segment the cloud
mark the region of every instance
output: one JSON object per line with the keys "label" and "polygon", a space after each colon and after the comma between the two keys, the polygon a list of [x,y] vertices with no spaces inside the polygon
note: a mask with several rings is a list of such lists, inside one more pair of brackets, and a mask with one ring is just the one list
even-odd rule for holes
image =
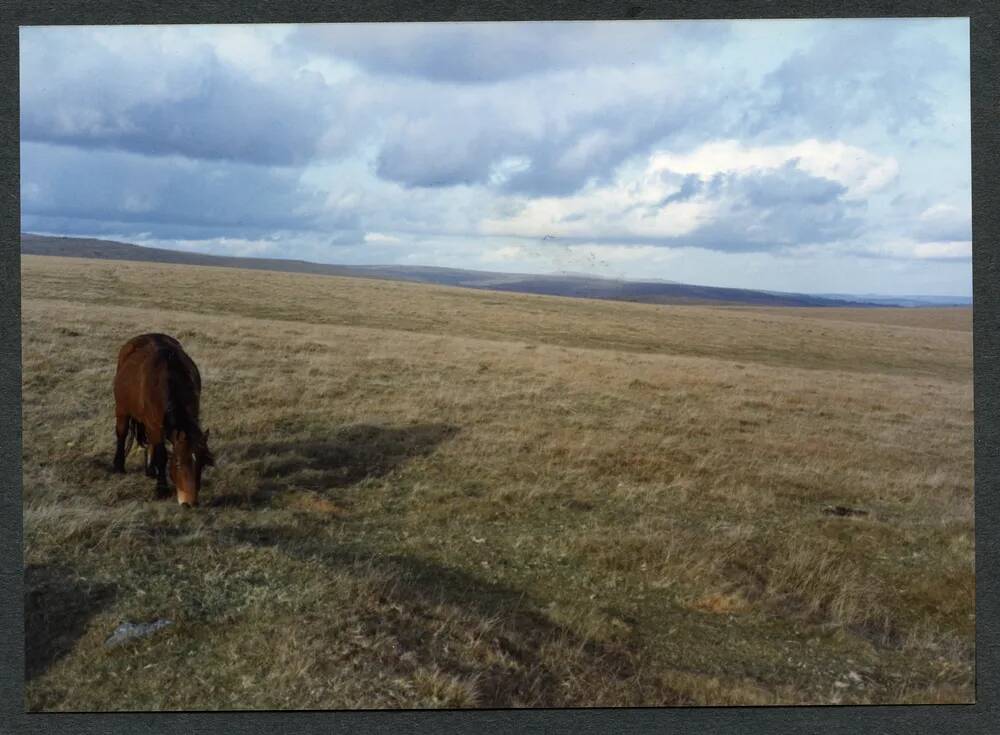
{"label": "cloud", "polygon": [[131,239],[136,243],[149,247],[164,247],[188,252],[203,253],[236,257],[283,257],[281,251],[287,247],[287,243],[278,238],[253,239],[224,237],[193,240],[182,239],[160,240],[152,238],[149,233],[143,233],[139,236],[132,235]]}
{"label": "cloud", "polygon": [[[668,196],[661,201],[658,206],[664,207],[675,202],[680,202],[687,201],[703,190],[704,184],[701,178],[696,174],[688,174],[684,176],[679,189]],[[578,219],[583,217],[582,212],[572,216]]]}
{"label": "cloud", "polygon": [[404,242],[400,237],[380,232],[369,232],[364,235],[363,241],[367,244],[376,243],[374,244],[391,245],[400,244]]}
{"label": "cloud", "polygon": [[321,75],[305,71],[268,83],[246,69],[232,65],[225,57],[238,58],[239,50],[231,39],[225,54],[196,38],[143,29],[108,34],[69,29],[22,28],[20,93],[22,141],[60,143],[80,147],[124,150],[149,155],[180,155],[198,159],[238,161],[266,165],[304,164],[312,159],[335,112]]}
{"label": "cloud", "polygon": [[533,198],[511,214],[484,218],[482,232],[531,238],[557,237],[566,240],[696,247],[729,252],[763,251],[840,241],[858,234],[864,223],[864,194],[887,184],[896,175],[894,162],[847,145],[809,140],[789,146],[745,147],[731,140],[709,143],[683,155],[661,150],[648,155],[644,164],[623,165],[613,183],[592,186],[575,196]]}
{"label": "cloud", "polygon": [[736,140],[716,141],[704,144],[688,154],[658,153],[652,160],[652,170],[666,170],[687,174],[744,173],[778,167],[792,160],[797,161],[797,167],[810,175],[834,181],[843,186],[845,196],[852,199],[861,199],[887,186],[898,175],[899,167],[895,159],[889,156],[879,156],[856,146],[852,146],[839,141],[822,141],[813,138],[792,144],[747,146]]}
{"label": "cloud", "polygon": [[[382,128],[375,170],[381,178],[410,187],[488,186],[504,193],[535,195],[566,195],[581,189],[592,181],[608,181],[619,164],[660,144],[692,145],[705,135],[728,126],[728,117],[718,110],[717,88],[723,83],[696,72],[684,73],[679,69],[648,66],[628,70],[590,69],[543,79],[529,79],[460,91],[427,85],[410,88],[383,87],[383,93],[397,111]],[[400,108],[411,112],[400,116]]]}
{"label": "cloud", "polygon": [[947,241],[918,241],[907,238],[897,238],[878,242],[853,244],[845,247],[843,251],[869,257],[918,260],[916,261],[945,261],[970,262],[972,251],[972,244],[970,240]]}
{"label": "cloud", "polygon": [[674,238],[674,242],[721,251],[759,251],[791,247],[806,243],[825,243],[853,236],[861,230],[862,220],[857,213],[856,204],[845,199],[846,188],[837,182],[812,175],[798,167],[798,161],[789,161],[779,168],[751,173],[716,174],[707,184],[716,205],[712,217],[684,235]]}
{"label": "cloud", "polygon": [[724,42],[730,33],[729,23],[718,22],[666,22],[599,23],[589,22],[468,23],[344,24],[299,26],[292,41],[318,53],[353,62],[372,74],[412,77],[447,83],[481,84],[591,66],[629,67],[639,62],[660,58],[666,53],[692,53],[702,47],[713,48]]}
{"label": "cloud", "polygon": [[949,242],[966,242],[972,239],[971,220],[971,207],[962,206],[946,203],[938,203],[922,211],[916,219],[915,226],[913,232],[915,239],[922,243]]}
{"label": "cloud", "polygon": [[530,257],[528,250],[522,246],[518,245],[508,245],[484,251],[480,259],[486,263],[500,263],[513,261],[523,259]]}
{"label": "cloud", "polygon": [[833,137],[846,129],[875,121],[890,134],[920,130],[931,124],[941,112],[939,102],[943,86],[952,84],[956,77],[968,80],[968,59],[954,53],[940,41],[928,35],[927,30],[949,28],[957,33],[968,28],[965,18],[922,20],[871,19],[866,21],[829,21],[816,26],[815,39],[807,49],[794,53],[764,78],[761,91],[762,105],[748,112],[748,132],[770,138],[780,135],[822,132]]}
{"label": "cloud", "polygon": [[[512,269],[564,268],[602,271],[614,264],[630,273],[709,283],[722,281],[719,268],[795,261],[801,283],[806,261],[871,266],[874,257],[894,273],[962,272],[970,242],[967,20],[856,21],[579,23],[27,28],[21,30],[22,213],[25,229],[113,236],[137,235],[185,247],[345,262],[398,262],[473,266],[493,261]],[[766,268],[732,277],[765,279]]]}
{"label": "cloud", "polygon": [[98,151],[28,142],[22,145],[22,213],[27,220],[37,222],[67,220],[93,223],[92,228],[103,222],[120,229],[121,223],[131,223],[136,231],[149,230],[164,238],[169,231],[189,239],[206,230],[225,230],[230,236],[245,236],[271,230],[303,230],[308,229],[357,230],[357,214],[349,208],[332,208],[321,193],[302,184],[296,171],[280,168],[269,168],[222,161],[206,162],[177,157],[153,158],[125,152]]}

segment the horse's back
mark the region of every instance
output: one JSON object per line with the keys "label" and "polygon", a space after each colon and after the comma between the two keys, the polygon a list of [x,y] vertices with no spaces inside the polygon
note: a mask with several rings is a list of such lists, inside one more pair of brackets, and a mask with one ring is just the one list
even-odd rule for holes
{"label": "horse's back", "polygon": [[[137,336],[127,341],[119,350],[114,389],[116,401],[122,411],[132,413],[139,410],[140,406],[165,406],[177,398],[197,401],[201,386],[200,375],[197,368],[176,339],[165,334],[151,333]],[[168,395],[172,391],[191,395],[179,396]]]}
{"label": "horse's back", "polygon": [[151,333],[136,336],[128,340],[119,350],[117,363],[120,370],[123,363],[136,353],[146,353],[151,354],[159,348],[172,349],[184,353],[180,343],[174,338],[168,335],[157,333]]}

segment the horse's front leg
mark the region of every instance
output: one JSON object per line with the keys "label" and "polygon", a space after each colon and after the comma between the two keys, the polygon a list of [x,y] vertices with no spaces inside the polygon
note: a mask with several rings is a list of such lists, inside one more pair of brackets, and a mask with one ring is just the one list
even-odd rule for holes
{"label": "horse's front leg", "polygon": [[115,430],[116,436],[116,450],[113,462],[113,471],[119,473],[125,473],[125,445],[127,436],[129,419],[127,415],[116,415],[116,426]]}
{"label": "horse's front leg", "polygon": [[167,453],[165,445],[165,438],[161,427],[154,424],[143,424],[143,431],[147,449],[152,453],[151,461],[156,479],[156,498],[163,498],[168,495],[167,474]]}
{"label": "horse's front leg", "polygon": [[167,481],[167,461],[168,457],[165,444],[161,442],[152,446],[152,464],[154,467],[154,475],[156,478],[156,498],[161,499],[169,497],[169,487]]}

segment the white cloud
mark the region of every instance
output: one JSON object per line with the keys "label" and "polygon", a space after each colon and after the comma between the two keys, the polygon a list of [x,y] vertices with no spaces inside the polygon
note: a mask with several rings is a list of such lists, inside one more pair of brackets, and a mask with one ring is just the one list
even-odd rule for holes
{"label": "white cloud", "polygon": [[396,236],[385,233],[377,232],[367,232],[362,240],[367,244],[394,245],[404,242],[402,239]]}
{"label": "white cloud", "polygon": [[913,235],[922,242],[931,243],[946,241],[963,241],[971,238],[971,202],[966,201],[963,205],[959,205],[949,202],[939,202],[927,208],[919,214],[912,226]]}
{"label": "white cloud", "polygon": [[920,259],[946,259],[971,258],[972,252],[972,241],[950,241],[948,242],[924,242],[916,244],[913,249],[913,257]]}
{"label": "white cloud", "polygon": [[531,159],[526,156],[509,156],[494,164],[491,168],[489,176],[489,181],[491,185],[499,187],[506,183],[512,175],[526,171],[531,168]]}
{"label": "white cloud", "polygon": [[[701,190],[684,194],[684,176],[695,176],[703,183],[718,175],[772,175],[790,166],[810,176],[828,180],[844,187],[844,202],[856,201],[886,186],[899,173],[896,160],[839,142],[822,142],[811,139],[794,144],[750,147],[731,140],[710,142],[684,154],[661,150],[620,168],[613,182],[605,186],[592,185],[575,195],[560,197],[539,197],[528,201],[514,216],[485,218],[480,225],[482,234],[534,237],[649,239],[654,240],[681,238],[707,226],[722,222],[732,214],[733,203],[723,194],[713,194],[701,185]],[[747,227],[748,236],[766,238],[765,224],[750,222]]]}
{"label": "white cloud", "polygon": [[199,239],[180,239],[164,240],[152,237],[147,232],[144,237],[134,235],[122,237],[127,240],[150,247],[160,247],[198,253],[206,253],[226,256],[243,257],[285,257],[280,254],[280,247],[276,249],[276,242],[272,239],[250,239],[226,237]]}
{"label": "white cloud", "polygon": [[791,145],[747,146],[735,140],[712,142],[701,146],[691,153],[679,155],[664,151],[653,156],[648,169],[652,172],[668,171],[706,176],[721,173],[743,173],[778,168],[791,161],[797,161],[798,168],[812,175],[834,181],[845,187],[849,198],[859,199],[882,189],[897,176],[900,167],[894,158],[875,154],[858,147],[838,141],[820,141],[816,139],[808,139]]}
{"label": "white cloud", "polygon": [[510,245],[484,251],[481,257],[482,261],[488,263],[508,262],[530,257],[528,252],[524,247],[517,245]]}
{"label": "white cloud", "polygon": [[972,241],[918,241],[906,238],[901,238],[882,242],[873,243],[853,248],[855,252],[882,257],[922,260],[954,260],[971,258],[972,250]]}

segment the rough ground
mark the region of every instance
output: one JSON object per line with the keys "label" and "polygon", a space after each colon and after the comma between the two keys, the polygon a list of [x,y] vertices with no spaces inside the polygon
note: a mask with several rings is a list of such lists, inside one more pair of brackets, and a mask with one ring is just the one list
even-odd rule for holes
{"label": "rough ground", "polygon": [[[22,259],[27,705],[32,710],[73,710],[961,702],[974,698],[974,624],[971,317],[970,310],[802,310],[656,306],[495,293],[346,278],[29,256]],[[135,452],[126,477],[112,475],[114,354],[122,341],[145,330],[174,333],[201,367],[205,385],[203,417],[220,463],[209,474],[197,512],[156,500]],[[103,644],[120,622],[174,621],[150,637],[110,649]],[[835,506],[868,512],[837,515]]]}

